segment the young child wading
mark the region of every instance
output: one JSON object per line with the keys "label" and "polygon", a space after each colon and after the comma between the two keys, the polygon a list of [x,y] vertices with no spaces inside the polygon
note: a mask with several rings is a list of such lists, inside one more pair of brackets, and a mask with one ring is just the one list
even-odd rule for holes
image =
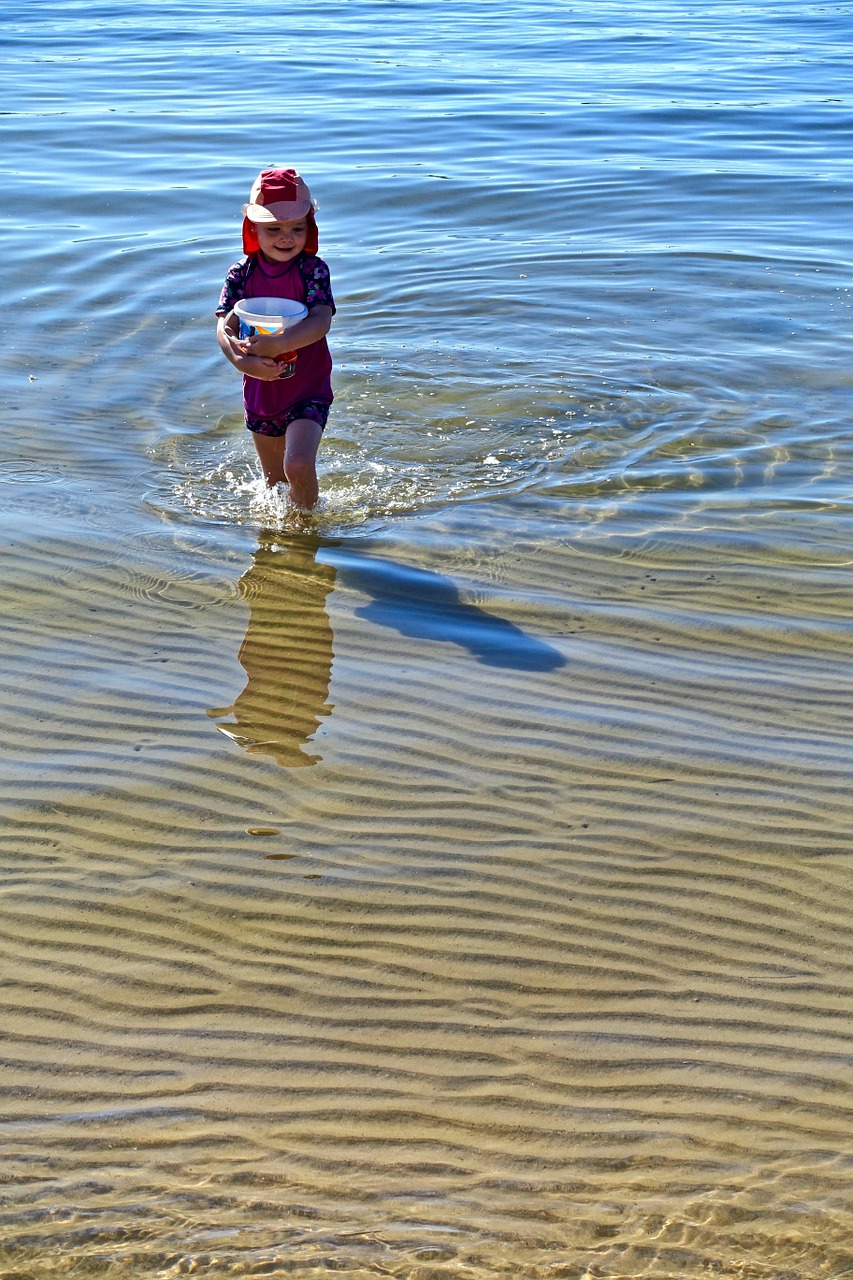
{"label": "young child wading", "polygon": [[[265,169],[253,184],[248,205],[244,206],[243,246],[246,256],[229,269],[217,309],[217,341],[226,358],[242,373],[246,425],[251,432],[268,487],[287,482],[294,504],[309,511],[318,502],[316,456],[333,398],[331,386],[331,359],[326,339],[335,310],[328,267],[317,255],[318,236],[311,193],[303,179],[292,169]],[[281,334],[253,336],[240,340],[238,319],[232,310],[238,301],[261,297],[285,298],[303,303],[309,309],[306,317]],[[294,350],[297,354],[293,374],[279,359]]]}

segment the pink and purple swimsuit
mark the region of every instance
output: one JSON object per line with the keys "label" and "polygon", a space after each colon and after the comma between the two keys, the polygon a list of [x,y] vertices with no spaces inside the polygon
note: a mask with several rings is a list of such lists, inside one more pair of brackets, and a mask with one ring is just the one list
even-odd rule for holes
{"label": "pink and purple swimsuit", "polygon": [[[325,426],[333,396],[330,380],[332,361],[325,337],[299,350],[294,375],[278,380],[266,380],[243,376],[243,390],[246,426],[255,433],[274,436],[284,435],[288,424],[298,418],[307,418]],[[321,258],[303,253],[283,267],[264,262],[260,254],[251,254],[233,265],[227,275],[216,311],[217,316],[227,315],[238,301],[255,297],[280,297],[302,302],[310,309],[317,305],[329,305],[335,311],[328,266]]]}

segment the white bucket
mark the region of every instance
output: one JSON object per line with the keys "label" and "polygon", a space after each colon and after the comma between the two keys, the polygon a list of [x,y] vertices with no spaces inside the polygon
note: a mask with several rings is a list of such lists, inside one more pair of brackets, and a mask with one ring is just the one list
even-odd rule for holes
{"label": "white bucket", "polygon": [[241,338],[282,333],[306,317],[308,313],[307,307],[302,303],[288,299],[269,297],[256,297],[239,301],[234,305],[234,311],[239,321]]}

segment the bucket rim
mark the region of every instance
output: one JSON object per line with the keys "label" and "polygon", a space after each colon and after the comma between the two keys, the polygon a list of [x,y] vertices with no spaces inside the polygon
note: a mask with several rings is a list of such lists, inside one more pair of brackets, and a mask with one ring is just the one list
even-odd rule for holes
{"label": "bucket rim", "polygon": [[[277,315],[291,317],[298,314],[307,314],[307,308],[305,304],[292,299],[269,297],[257,297],[248,299],[240,299],[234,305],[234,311],[239,315],[247,316],[252,315],[268,319],[273,318]],[[283,309],[277,311],[272,308],[268,311],[252,310],[254,304],[274,303]]]}

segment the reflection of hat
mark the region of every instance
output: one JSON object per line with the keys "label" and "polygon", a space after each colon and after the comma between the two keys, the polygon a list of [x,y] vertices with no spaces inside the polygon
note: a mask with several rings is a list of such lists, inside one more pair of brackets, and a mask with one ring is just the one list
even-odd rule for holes
{"label": "reflection of hat", "polygon": [[250,195],[249,203],[245,206],[243,212],[250,221],[266,223],[297,220],[306,216],[312,208],[311,193],[306,183],[294,169],[273,169],[262,171],[254,182]]}

